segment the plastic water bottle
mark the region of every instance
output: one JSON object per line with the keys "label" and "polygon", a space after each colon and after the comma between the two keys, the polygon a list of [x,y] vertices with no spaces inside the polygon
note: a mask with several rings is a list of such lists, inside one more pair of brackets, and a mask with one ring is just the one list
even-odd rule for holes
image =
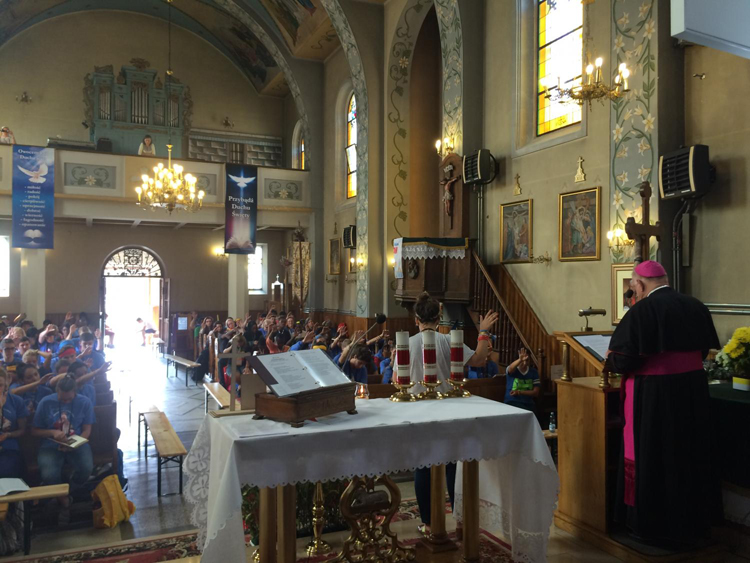
{"label": "plastic water bottle", "polygon": [[555,412],[550,413],[549,426],[549,431],[553,433],[555,433],[557,428],[556,423],[556,417]]}

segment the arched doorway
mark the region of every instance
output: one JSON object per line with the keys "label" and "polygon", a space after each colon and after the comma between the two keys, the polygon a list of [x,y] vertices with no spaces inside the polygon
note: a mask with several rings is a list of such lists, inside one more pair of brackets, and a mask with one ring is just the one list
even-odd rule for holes
{"label": "arched doorway", "polygon": [[137,246],[129,246],[116,249],[105,259],[102,269],[100,288],[100,313],[102,334],[105,333],[105,317],[108,324],[126,345],[139,343],[136,328],[136,318],[142,318],[147,325],[153,325],[159,337],[163,339],[169,349],[170,284],[162,260],[155,252],[145,247]]}

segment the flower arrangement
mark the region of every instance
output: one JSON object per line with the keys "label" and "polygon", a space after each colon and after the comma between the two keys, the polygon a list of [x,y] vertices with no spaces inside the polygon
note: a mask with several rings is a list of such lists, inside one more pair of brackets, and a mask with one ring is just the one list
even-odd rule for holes
{"label": "flower arrangement", "polygon": [[733,374],[733,384],[735,389],[750,390],[750,327],[741,327],[736,329],[731,338],[717,356],[716,361],[721,367],[725,368]]}

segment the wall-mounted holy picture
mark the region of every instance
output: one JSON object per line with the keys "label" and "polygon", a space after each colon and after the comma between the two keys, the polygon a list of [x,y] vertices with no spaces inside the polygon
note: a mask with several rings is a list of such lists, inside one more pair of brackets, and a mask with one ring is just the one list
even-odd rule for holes
{"label": "wall-mounted holy picture", "polygon": [[633,263],[618,263],[612,265],[612,324],[617,325],[628,311],[635,303],[635,295],[628,296],[625,294],[629,291],[634,265]]}
{"label": "wall-mounted holy picture", "polygon": [[533,201],[529,200],[500,205],[500,233],[501,263],[517,263],[530,262],[532,258],[532,223]]}
{"label": "wall-mounted holy picture", "polygon": [[559,195],[559,228],[558,245],[560,261],[575,261],[600,260],[600,196],[601,186],[588,189],[565,193]]}
{"label": "wall-mounted holy picture", "polygon": [[340,244],[341,242],[339,238],[329,239],[329,260],[328,271],[329,275],[339,275],[341,272],[341,259]]}

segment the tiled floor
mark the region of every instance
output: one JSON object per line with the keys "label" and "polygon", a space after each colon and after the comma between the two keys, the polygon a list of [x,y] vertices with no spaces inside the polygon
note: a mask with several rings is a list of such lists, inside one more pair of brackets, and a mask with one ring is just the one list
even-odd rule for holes
{"label": "tiled floor", "polygon": [[[122,433],[119,444],[124,453],[125,473],[129,480],[126,496],[136,505],[136,511],[129,521],[112,530],[96,530],[90,527],[35,535],[32,546],[32,555],[68,549],[77,549],[107,545],[127,540],[183,531],[192,529],[190,518],[191,506],[183,496],[175,495],[156,499],[156,458],[139,456],[137,449],[137,423],[139,406],[154,405],[166,413],[188,451],[204,417],[204,395],[202,387],[197,387],[191,382],[186,389],[183,370],[175,379],[173,366],[169,371],[170,377],[165,376],[166,368],[163,360],[155,358],[149,349],[111,350],[107,356],[115,363],[110,378],[118,406],[118,426]],[[593,547],[552,526],[547,559],[551,563],[583,563],[616,562],[620,560]],[[178,491],[178,471],[176,466],[163,469],[163,492]],[[405,521],[394,524],[394,529],[403,540],[416,537],[416,521]],[[342,532],[324,537],[335,547],[340,546],[347,535]],[[408,482],[399,484],[403,498],[414,498],[413,484]],[[298,547],[302,557],[307,539],[298,539]],[[450,531],[456,526],[450,515],[447,524]],[[741,557],[730,561],[747,561]],[[253,551],[248,549],[248,562]],[[155,451],[150,447],[149,456]]]}

